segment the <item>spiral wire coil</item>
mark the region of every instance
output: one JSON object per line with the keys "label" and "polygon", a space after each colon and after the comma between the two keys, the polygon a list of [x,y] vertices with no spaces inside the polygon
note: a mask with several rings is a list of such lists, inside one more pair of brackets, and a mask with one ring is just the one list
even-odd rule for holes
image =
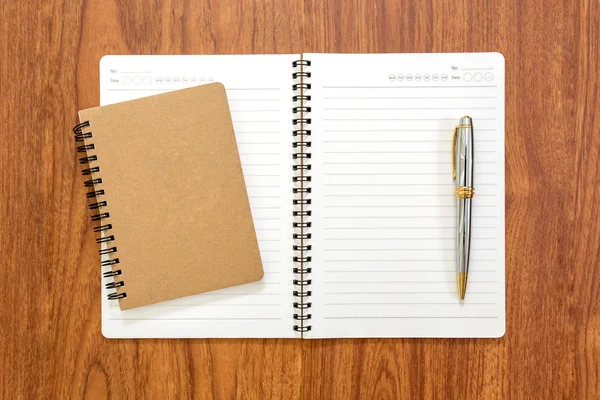
{"label": "spiral wire coil", "polygon": [[302,59],[292,62],[294,70],[292,75],[293,81],[293,106],[292,111],[294,115],[292,120],[293,128],[292,132],[293,138],[293,196],[293,236],[294,242],[293,249],[294,277],[293,282],[294,288],[293,293],[294,301],[293,306],[295,310],[293,317],[296,322],[292,328],[297,332],[303,333],[311,331],[312,327],[308,322],[312,317],[310,310],[313,304],[309,301],[312,294],[310,289],[312,282],[311,277],[311,268],[308,266],[312,260],[310,253],[312,247],[310,243],[311,235],[310,231],[311,225],[310,217],[313,213],[310,209],[311,201],[310,195],[312,190],[310,186],[311,180],[311,154],[310,105],[311,97],[310,92],[311,86],[310,82],[311,74],[310,70],[311,61]]}
{"label": "spiral wire coil", "polygon": [[[86,156],[79,158],[79,163],[88,167],[81,170],[82,175],[90,178],[84,182],[84,187],[92,189],[86,193],[86,197],[95,200],[87,206],[91,210],[98,210],[98,212],[91,217],[92,221],[96,222],[100,221],[100,225],[94,227],[94,232],[100,233],[101,236],[96,239],[97,244],[107,244],[98,251],[101,257],[105,256],[110,258],[101,261],[101,267],[111,267],[120,263],[119,258],[111,257],[118,251],[116,247],[110,244],[115,241],[115,236],[108,233],[112,228],[112,224],[102,222],[110,217],[109,213],[102,210],[109,205],[107,201],[103,201],[102,196],[106,195],[104,190],[97,187],[103,183],[102,178],[93,176],[101,171],[100,166],[92,166],[89,164],[98,162],[98,157],[88,153],[96,148],[93,144],[84,144],[77,146],[77,152],[82,153],[86,153]],[[115,279],[123,274],[121,269],[112,270],[103,273],[103,278],[112,278],[111,282],[105,284],[106,289],[114,290],[125,286],[124,281]],[[84,132],[84,128],[90,128],[90,121],[84,121],[73,128],[76,142],[85,142],[85,140],[94,138],[92,132]],[[109,300],[119,300],[127,297],[126,291],[119,293],[115,291],[107,295]]]}

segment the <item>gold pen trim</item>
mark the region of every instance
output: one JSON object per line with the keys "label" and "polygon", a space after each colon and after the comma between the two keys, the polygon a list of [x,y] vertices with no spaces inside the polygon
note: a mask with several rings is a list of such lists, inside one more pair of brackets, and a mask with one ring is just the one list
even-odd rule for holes
{"label": "gold pen trim", "polygon": [[460,186],[456,188],[456,197],[459,198],[473,198],[475,194],[475,192],[474,187],[468,187]]}
{"label": "gold pen trim", "polygon": [[468,273],[457,273],[457,287],[460,300],[464,300],[465,298],[468,279]]}

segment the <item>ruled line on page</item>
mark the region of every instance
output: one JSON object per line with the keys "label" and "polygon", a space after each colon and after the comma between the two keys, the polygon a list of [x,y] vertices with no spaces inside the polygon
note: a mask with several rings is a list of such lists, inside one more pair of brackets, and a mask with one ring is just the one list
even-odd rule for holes
{"label": "ruled line on page", "polygon": [[[333,208],[331,209],[348,208],[378,209],[387,208],[435,208],[433,209],[448,208],[454,209],[457,207],[454,205],[416,205],[412,204],[406,205],[344,205],[335,204],[331,205],[324,205],[324,208]],[[477,205],[478,208],[494,208],[498,206],[492,205]]]}
{"label": "ruled line on page", "polygon": [[[453,294],[457,292],[453,291],[406,291],[384,292],[379,291],[375,292],[364,292],[351,291],[347,292],[325,292],[324,295],[357,295],[361,294],[370,295],[377,295],[410,294]],[[497,294],[497,291],[470,291],[469,294]]]}
{"label": "ruled line on page", "polygon": [[240,145],[282,145],[282,142],[267,142],[261,141],[249,142],[245,142],[237,141],[237,144]]}
{"label": "ruled line on page", "polygon": [[355,184],[349,183],[347,184],[327,184],[326,187],[350,187],[373,186],[396,186],[400,187],[405,186],[430,186],[434,187],[439,186],[456,186],[452,183],[445,184],[447,183],[361,183]]}
{"label": "ruled line on page", "polygon": [[[346,118],[322,118],[323,121],[456,121],[456,118],[447,118],[443,117],[439,118],[432,118],[434,117],[428,118],[350,118],[344,117]],[[491,121],[497,119],[493,117],[478,117],[477,119],[478,121],[487,120]]]}
{"label": "ruled line on page", "polygon": [[323,319],[497,319],[497,316],[437,316],[433,317],[423,316],[354,316],[350,317],[340,316],[324,316]]}
{"label": "ruled line on page", "polygon": [[[369,133],[374,132],[448,132],[452,133],[452,129],[401,129],[395,128],[397,129],[323,129],[323,132],[365,132]],[[477,128],[477,131],[497,131],[497,129],[493,128]]]}
{"label": "ruled line on page", "polygon": [[[338,176],[366,176],[381,175],[385,176],[408,175],[449,175],[448,171],[431,172],[413,171],[411,172],[325,172],[321,175]],[[497,175],[497,172],[475,172],[474,175]]]}
{"label": "ruled line on page", "polygon": [[281,296],[284,294],[280,293],[202,293],[202,296],[233,296],[231,295],[238,296]]}
{"label": "ruled line on page", "polygon": [[361,306],[382,305],[386,306],[409,305],[472,305],[495,305],[498,303],[492,302],[469,302],[467,303],[455,301],[456,302],[367,302],[345,303],[324,303],[325,306]]}
{"label": "ruled line on page", "polygon": [[[279,98],[260,98],[256,99],[251,98],[247,99],[228,99],[229,102],[246,102],[253,101],[251,102],[262,101],[281,101],[281,99]],[[281,110],[277,110],[275,111],[279,111]]]}
{"label": "ruled line on page", "polygon": [[[385,165],[408,164],[425,164],[438,165],[442,164],[446,165],[449,163],[446,161],[391,161],[365,161],[355,160],[357,161],[347,162],[335,161],[323,162],[324,165],[353,165],[357,164],[364,165]],[[495,161],[489,161],[483,160],[481,161],[475,161],[475,165],[480,164],[499,164]]]}
{"label": "ruled line on page", "polygon": [[496,85],[427,85],[419,86],[406,85],[402,86],[322,86],[323,89],[404,89],[437,88],[493,88],[498,86]]}
{"label": "ruled line on page", "polygon": [[[417,205],[413,204],[403,205],[345,205],[334,204],[330,205],[324,205],[324,208],[330,208],[334,209],[345,208],[371,209],[394,208],[435,208],[433,209],[448,208],[454,209],[457,207],[454,205]],[[497,205],[477,205],[473,207],[480,208],[497,208]]]}
{"label": "ruled line on page", "polygon": [[[256,286],[269,285],[281,285],[281,282],[262,282],[258,281],[260,282],[252,282],[248,284],[251,285]],[[260,252],[264,252],[266,251],[262,251]],[[278,251],[279,253],[279,250]]]}
{"label": "ruled line on page", "polygon": [[[328,240],[349,241],[360,241],[364,240],[371,241],[375,240],[382,241],[389,240],[387,241],[394,240],[410,241],[413,240],[437,240],[435,241],[444,240],[454,240],[457,238],[454,236],[446,236],[444,237],[387,237],[376,237],[372,238],[366,237],[343,237],[337,237],[331,238],[327,237],[323,240],[330,241]],[[498,237],[473,237],[473,240],[496,240]]]}
{"label": "ruled line on page", "polygon": [[402,99],[494,99],[498,96],[397,96],[393,97],[369,96],[324,96],[323,99],[326,100],[372,100],[370,99],[379,100]]}
{"label": "ruled line on page", "polygon": [[[330,229],[341,230],[377,230],[382,229],[391,230],[389,229],[400,230],[405,229],[409,230],[434,229],[432,230],[447,229],[451,229],[456,230],[456,226],[447,227],[443,226],[421,227],[392,226],[390,227],[355,227],[357,226],[349,227],[337,227],[327,226],[327,227],[322,228],[326,230]],[[479,229],[497,229],[497,226],[483,226],[481,227],[473,227]]]}
{"label": "ruled line on page", "polygon": [[233,124],[246,123],[276,123],[278,124],[282,121],[276,120],[278,121],[266,120],[236,120],[232,121]]}
{"label": "ruled line on page", "polygon": [[[368,111],[379,110],[384,111],[391,110],[389,111],[404,110],[463,110],[467,107],[324,107],[323,110],[338,111]],[[498,107],[483,107],[471,106],[467,108],[470,110],[494,110]]]}
{"label": "ruled line on page", "polygon": [[269,91],[279,91],[282,89],[280,88],[267,88],[261,87],[263,88],[226,88],[226,91],[241,91],[250,90]]}
{"label": "ruled line on page", "polygon": [[[355,216],[324,216],[325,219],[441,219],[439,218],[448,219],[456,219],[456,215],[444,216],[438,216],[434,215],[426,216]],[[490,216],[480,216],[483,217],[488,217]],[[492,217],[496,216],[491,216]]]}
{"label": "ruled line on page", "polygon": [[343,195],[335,194],[324,194],[323,197],[340,197],[344,198],[351,197],[437,197],[456,197],[455,194],[341,194]]}
{"label": "ruled line on page", "polygon": [[[454,198],[457,196],[454,194],[428,194],[424,193],[422,194],[324,194],[323,197],[341,197],[346,198],[359,197],[450,197]],[[494,197],[498,196],[497,194],[489,193],[484,194],[477,194],[477,197]]]}
{"label": "ruled line on page", "polygon": [[236,130],[235,133],[238,134],[271,134],[280,133],[280,131],[265,131],[261,130],[257,131],[244,131]]}
{"label": "ruled line on page", "polygon": [[[426,193],[420,194],[379,194],[371,193],[369,194],[324,194],[323,197],[345,197],[343,198],[352,197],[413,197],[456,197],[456,194],[448,194],[436,193],[430,194]],[[494,197],[499,195],[492,193],[484,193],[480,194],[477,194],[477,197]]]}
{"label": "ruled line on page", "polygon": [[[181,87],[164,88],[166,87],[158,88],[109,88],[103,90],[107,91],[158,91],[156,92],[173,91],[188,88],[194,86],[179,86]],[[246,91],[250,90],[263,91],[280,91],[282,88],[226,88],[226,92],[233,91]]]}
{"label": "ruled line on page", "polygon": [[[411,153],[409,154],[416,153],[425,153],[429,154],[433,153],[440,154],[446,154],[450,153],[449,151],[437,150],[410,150],[402,151],[396,150],[398,151],[369,151],[370,154],[398,154]],[[365,151],[323,151],[324,154],[365,154]],[[496,153],[498,150],[479,150],[476,152],[480,154],[483,153]]]}
{"label": "ruled line on page", "polygon": [[[434,281],[418,280],[384,281],[325,281],[324,284],[373,284],[399,284],[403,283],[412,284],[423,284],[452,283],[456,283],[456,279],[452,280]],[[470,279],[468,284],[475,283],[498,283],[498,281],[478,281]]]}
{"label": "ruled line on page", "polygon": [[[359,183],[353,184],[349,183],[347,184],[327,184],[326,187],[347,186],[456,186],[455,183],[373,183],[375,184],[369,183]],[[485,186],[496,186],[498,183],[478,183],[477,185],[478,187]]]}
{"label": "ruled line on page", "polygon": [[[240,152],[239,155],[242,156],[260,155],[263,156],[277,156],[281,155],[280,153],[276,152]],[[247,164],[242,162],[242,165],[246,165]]]}
{"label": "ruled line on page", "polygon": [[[456,217],[455,215],[447,216],[440,216],[433,215],[429,216],[325,216],[324,219],[383,219],[437,219],[442,218],[447,219],[455,219]],[[490,217],[490,216],[479,216],[482,217]],[[491,216],[492,217],[495,217],[495,215]]]}
{"label": "ruled line on page", "polygon": [[267,112],[279,112],[282,110],[276,109],[239,109],[231,108],[230,111],[231,114],[239,113],[244,112],[252,112],[256,113]]}
{"label": "ruled line on page", "polygon": [[108,317],[109,320],[138,320],[145,321],[143,320],[162,321],[166,321],[189,320],[196,320],[227,321],[250,320],[282,320],[282,317],[238,317],[240,318],[232,317],[206,317],[174,318],[153,318],[149,317],[145,318],[120,318]]}
{"label": "ruled line on page", "polygon": [[[408,139],[380,140],[323,140],[322,143],[366,143],[370,144],[387,143],[446,143],[451,141],[451,139],[444,138],[435,140],[425,140],[421,139],[415,140]],[[492,143],[500,141],[498,139],[488,138],[478,138],[477,142],[490,142]],[[279,142],[275,144],[280,144]]]}
{"label": "ruled line on page", "polygon": [[[454,261],[457,259],[453,258],[444,258],[442,259],[387,259],[383,260],[369,259],[359,259],[361,260],[353,259],[325,259],[325,261],[332,262],[341,262],[345,263],[360,262],[369,262],[373,263],[382,262],[397,262],[401,261],[410,262],[433,262]],[[471,259],[472,262],[478,262],[485,261],[494,262],[499,260],[495,259]]]}
{"label": "ruled line on page", "polygon": [[[423,269],[414,270],[370,270],[372,269],[364,270],[325,270],[322,272],[327,273],[374,273],[434,273],[432,272],[441,273],[439,272],[455,273],[456,272],[454,268],[450,269],[437,269],[433,270],[431,269],[427,270]],[[488,270],[477,269],[477,270],[469,273],[492,272],[494,273],[499,272],[495,269]]]}
{"label": "ruled line on page", "polygon": [[[394,248],[378,248],[374,249],[368,248],[324,248],[323,251],[328,252],[336,251],[341,252],[366,252],[373,251],[377,252],[386,251],[415,251],[420,252],[437,250],[435,251],[455,251],[456,247],[443,248],[431,249],[409,248],[402,248],[396,247]],[[496,251],[498,248],[473,248],[470,250],[485,251]]]}
{"label": "ruled line on page", "polygon": [[[275,303],[264,303],[262,304],[155,304],[147,305],[147,307],[161,308],[162,307],[180,307],[184,308],[189,307],[203,307],[201,308],[210,307],[283,307],[283,304]],[[117,304],[114,304],[109,306],[111,307],[117,308],[121,307]]]}
{"label": "ruled line on page", "polygon": [[381,260],[381,259],[377,260],[373,259],[359,259],[361,260],[353,259],[329,259],[325,258],[325,261],[332,262],[341,262],[345,263],[358,262],[396,262],[400,261],[411,262],[429,262],[452,261],[456,261],[455,258],[430,259],[385,259]]}

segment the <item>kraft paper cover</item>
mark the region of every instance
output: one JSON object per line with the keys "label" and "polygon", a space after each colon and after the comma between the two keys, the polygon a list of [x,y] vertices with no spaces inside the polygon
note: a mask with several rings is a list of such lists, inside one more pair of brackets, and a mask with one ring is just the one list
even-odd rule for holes
{"label": "kraft paper cover", "polygon": [[87,155],[97,155],[97,161],[90,163],[90,167],[101,167],[92,177],[103,179],[93,190],[104,190],[105,194],[96,200],[108,202],[99,212],[109,212],[110,218],[102,220],[102,225],[111,224],[113,229],[105,233],[116,238],[107,245],[118,249],[110,258],[118,258],[120,263],[113,266],[113,270],[121,270],[123,274],[114,279],[125,284],[116,290],[128,296],[119,302],[123,310],[260,280],[263,276],[261,260],[225,90],[222,84],[214,83],[131,101],[79,111],[80,120],[91,124],[83,130],[94,134],[84,142],[95,146]]}

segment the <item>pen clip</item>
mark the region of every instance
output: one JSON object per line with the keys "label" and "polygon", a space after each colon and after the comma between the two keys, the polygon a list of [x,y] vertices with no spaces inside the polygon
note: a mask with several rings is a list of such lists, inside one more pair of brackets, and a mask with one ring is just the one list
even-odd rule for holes
{"label": "pen clip", "polygon": [[461,126],[456,126],[454,130],[453,142],[452,147],[452,162],[453,176],[453,180],[456,180],[456,147],[458,130]]}

